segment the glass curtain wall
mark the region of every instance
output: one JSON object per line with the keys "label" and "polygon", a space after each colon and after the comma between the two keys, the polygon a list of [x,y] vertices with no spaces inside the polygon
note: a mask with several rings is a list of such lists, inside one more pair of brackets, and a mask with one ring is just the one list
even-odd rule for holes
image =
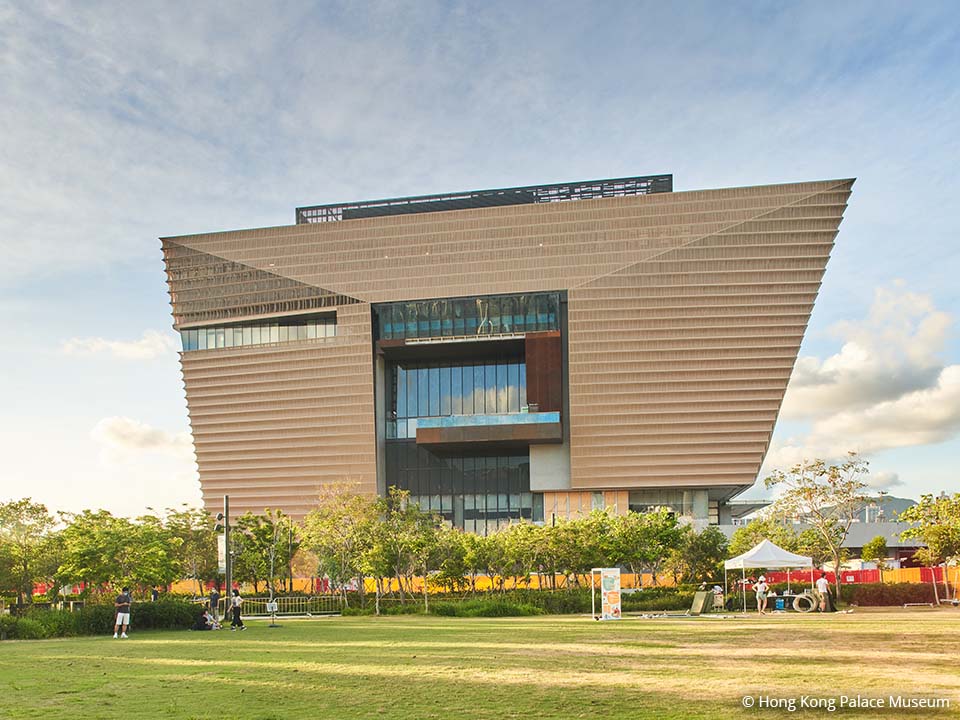
{"label": "glass curtain wall", "polygon": [[180,332],[184,351],[191,351],[297,341],[336,336],[336,316],[325,315],[296,317],[187,329]]}
{"label": "glass curtain wall", "polygon": [[521,519],[543,521],[542,496],[530,492],[528,455],[438,456],[423,447],[408,441],[387,443],[387,485],[410,491],[412,501],[417,502],[426,511],[436,512],[455,527],[483,535]]}
{"label": "glass curtain wall", "polygon": [[492,335],[554,330],[559,329],[559,293],[533,293],[528,294],[425,300],[380,304],[375,307],[379,339],[435,338],[463,336]]}
{"label": "glass curtain wall", "polygon": [[387,368],[388,406],[386,436],[391,439],[415,438],[416,418],[458,415],[480,415],[520,413],[527,403],[525,362],[518,357],[487,361],[474,361],[427,363],[391,363]]}

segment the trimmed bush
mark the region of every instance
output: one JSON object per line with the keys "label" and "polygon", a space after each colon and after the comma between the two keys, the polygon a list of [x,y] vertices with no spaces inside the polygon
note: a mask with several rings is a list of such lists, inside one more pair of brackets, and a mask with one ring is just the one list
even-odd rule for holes
{"label": "trimmed bush", "polygon": [[[9,639],[32,639],[86,635],[112,634],[115,624],[115,608],[108,604],[86,605],[75,612],[63,610],[30,609],[25,617],[0,616],[0,638],[4,635]],[[131,610],[131,630],[160,629],[187,629],[192,627],[199,610],[199,605],[178,600],[166,600],[155,603],[134,603]]]}
{"label": "trimmed bush", "polygon": [[39,623],[28,618],[8,616],[0,616],[0,638],[25,640],[30,639],[40,639],[48,636],[44,627]]}
{"label": "trimmed bush", "polygon": [[694,592],[675,591],[668,593],[659,593],[651,596],[645,595],[645,591],[622,596],[622,608],[624,612],[635,611],[643,612],[658,611],[684,611],[689,610],[692,604]]}
{"label": "trimmed bush", "polygon": [[516,603],[500,599],[473,599],[460,602],[436,602],[430,605],[431,613],[443,616],[466,617],[511,617],[540,615],[545,614],[544,609],[528,604]]}
{"label": "trimmed bush", "polygon": [[879,583],[841,585],[841,598],[843,602],[860,606],[901,606],[908,603],[932,603],[936,601],[934,590],[930,583],[893,583],[889,584]]}

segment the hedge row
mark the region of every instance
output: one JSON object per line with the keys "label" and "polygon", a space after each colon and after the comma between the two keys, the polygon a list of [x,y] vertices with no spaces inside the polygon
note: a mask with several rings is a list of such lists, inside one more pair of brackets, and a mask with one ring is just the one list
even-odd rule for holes
{"label": "hedge row", "polygon": [[[37,639],[88,635],[109,634],[114,631],[115,611],[113,605],[99,605],[89,605],[76,611],[36,609],[28,611],[25,616],[17,617],[6,615],[0,616],[0,639]],[[178,600],[166,600],[153,603],[134,603],[131,609],[131,627],[133,631],[149,629],[187,629],[192,627],[199,611],[198,605]]]}
{"label": "hedge row", "polygon": [[[930,583],[873,583],[869,584],[861,584],[841,585],[841,599],[844,603],[862,606],[900,606],[910,603],[934,603],[936,599],[933,587]],[[943,597],[943,589],[941,585],[938,590]]]}
{"label": "hedge row", "polygon": [[[591,612],[591,595],[589,589],[577,588],[557,591],[547,591],[520,589],[510,590],[503,593],[490,592],[467,596],[449,595],[433,595],[429,603],[429,613],[439,615],[465,617],[487,617],[520,616],[548,614],[585,614]],[[694,591],[674,588],[649,588],[641,591],[622,595],[622,609],[626,612],[671,611],[682,611],[690,608]],[[416,614],[424,612],[422,602],[418,597],[401,604],[391,597],[381,601],[381,615]],[[359,607],[359,598],[350,597],[350,606],[343,610],[344,615],[373,615],[373,600],[368,594],[363,607]],[[599,593],[595,601],[600,604]]]}

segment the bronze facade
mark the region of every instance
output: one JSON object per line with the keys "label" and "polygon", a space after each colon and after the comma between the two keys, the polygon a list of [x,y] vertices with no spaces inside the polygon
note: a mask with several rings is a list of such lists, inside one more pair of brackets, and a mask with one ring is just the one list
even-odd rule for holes
{"label": "bronze facade", "polygon": [[[283,341],[248,344],[242,336],[180,355],[204,499],[216,508],[226,492],[239,512],[279,506],[297,517],[307,512],[323,483],[347,481],[367,492],[383,491],[383,424],[375,400],[383,395],[371,308],[375,303],[555,291],[565,294],[563,450],[538,448],[531,459],[562,451],[566,456],[531,471],[549,503],[570,495],[582,510],[582,497],[614,498],[619,510],[632,489],[697,488],[719,502],[754,484],[854,181],[827,181],[403,214],[162,239],[176,329],[181,331],[221,323],[240,324],[301,315],[335,317],[336,331],[315,337],[291,329]],[[555,363],[556,348],[530,341]],[[546,384],[551,406],[557,405],[557,386]]]}

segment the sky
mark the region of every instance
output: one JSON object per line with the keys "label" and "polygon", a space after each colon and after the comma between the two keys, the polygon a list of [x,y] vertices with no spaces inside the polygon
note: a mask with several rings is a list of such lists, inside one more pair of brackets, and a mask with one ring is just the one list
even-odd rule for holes
{"label": "sky", "polygon": [[229,2],[80,3],[8,0],[0,5],[0,306],[5,331],[0,356],[0,501],[28,496],[58,511],[104,508],[125,515],[201,501],[158,237],[293,223],[297,205],[672,172],[676,191],[852,177],[857,179],[761,476],[807,457],[838,457],[854,449],[870,460],[870,484],[904,498],[957,489],[960,452],[960,240],[955,217],[960,188],[960,30],[953,2],[650,2]]}

